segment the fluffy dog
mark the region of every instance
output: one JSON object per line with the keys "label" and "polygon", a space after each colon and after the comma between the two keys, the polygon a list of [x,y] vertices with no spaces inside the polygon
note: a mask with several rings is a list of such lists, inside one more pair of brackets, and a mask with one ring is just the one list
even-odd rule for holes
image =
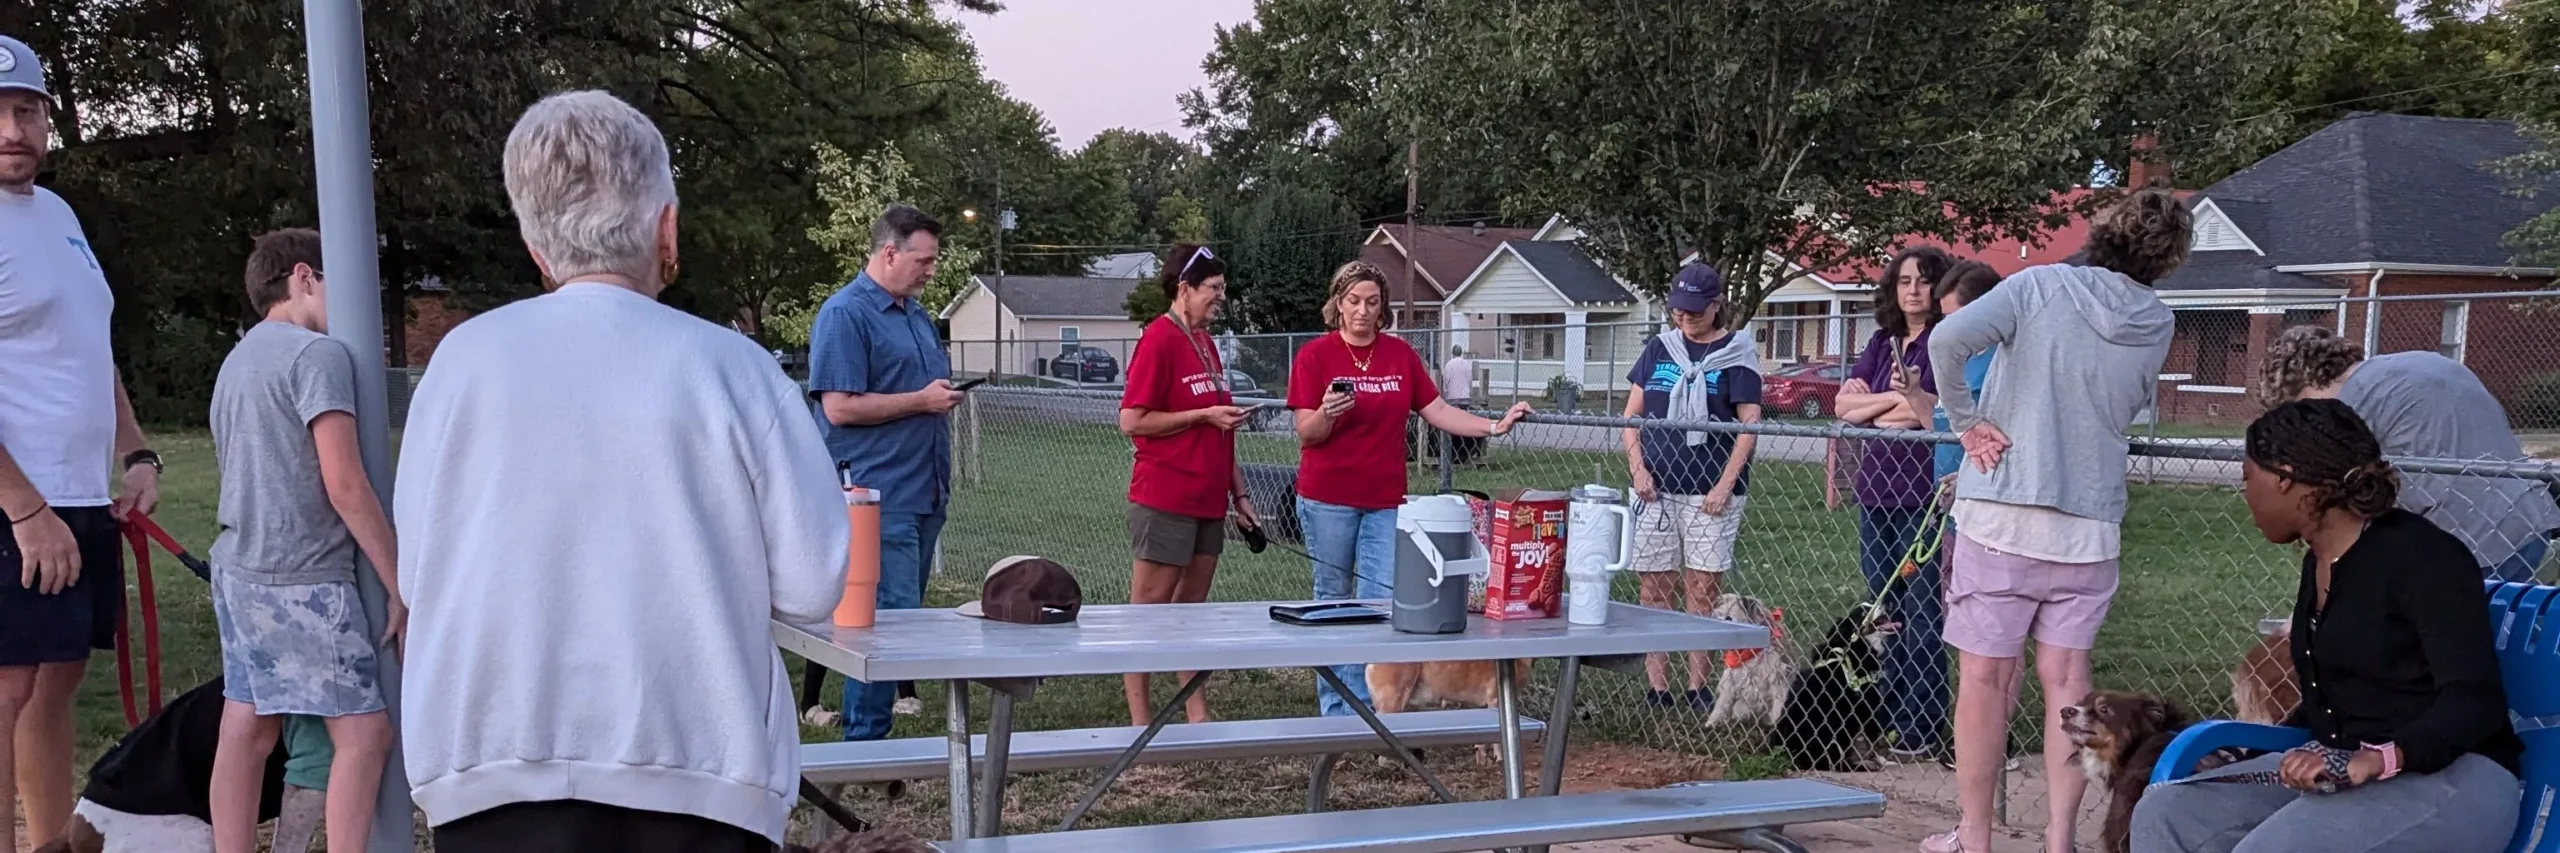
{"label": "fluffy dog", "polygon": [[2110,791],[2110,800],[2100,836],[2107,853],[2129,853],[2130,817],[2147,784],[2157,762],[2177,732],[2195,722],[2193,716],[2173,702],[2147,695],[2115,691],[2092,692],[2081,704],[2060,709],[2061,727],[2073,745],[2075,758],[2092,785]]}
{"label": "fluffy dog", "polygon": [[1876,757],[1886,728],[1884,703],[1878,684],[1881,673],[1881,653],[1900,626],[1883,620],[1871,604],[1861,603],[1836,623],[1810,655],[1811,662],[1800,672],[1787,696],[1777,727],[1776,736],[1798,770],[1864,771],[1877,769]]}
{"label": "fluffy dog", "polygon": [[1716,702],[1707,722],[1710,727],[1751,721],[1775,727],[1784,715],[1790,692],[1798,677],[1798,666],[1785,641],[1780,622],[1781,614],[1753,596],[1728,593],[1718,598],[1709,616],[1720,620],[1761,626],[1770,630],[1771,642],[1767,649],[1729,651],[1724,654],[1725,667],[1717,683]]}
{"label": "fluffy dog", "polygon": [[[1370,664],[1366,666],[1366,680],[1374,709],[1381,713],[1399,713],[1415,707],[1438,703],[1494,708],[1499,698],[1495,661],[1456,661],[1452,662]],[[1529,674],[1527,660],[1513,660],[1515,685],[1526,685]]]}
{"label": "fluffy dog", "polygon": [[2237,711],[2235,717],[2241,721],[2269,725],[2278,724],[2291,714],[2302,698],[2290,656],[2291,649],[2289,631],[2281,631],[2263,637],[2245,652],[2239,665],[2231,674],[2232,695]]}

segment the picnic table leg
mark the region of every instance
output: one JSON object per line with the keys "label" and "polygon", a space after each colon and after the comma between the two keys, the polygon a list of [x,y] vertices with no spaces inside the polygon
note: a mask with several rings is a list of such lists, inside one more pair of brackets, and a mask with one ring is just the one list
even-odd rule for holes
{"label": "picnic table leg", "polygon": [[971,778],[972,762],[968,705],[968,682],[964,679],[948,680],[947,701],[947,730],[949,757],[949,792],[952,841],[963,841],[972,837],[971,793],[974,789]]}
{"label": "picnic table leg", "polygon": [[[1543,756],[1539,791],[1542,796],[1559,796],[1564,769],[1567,744],[1567,728],[1576,713],[1579,673],[1582,661],[1580,657],[1568,656],[1562,660],[1562,666],[1551,712],[1542,737]],[[1546,844],[1524,848],[1528,853],[1549,853]]]}
{"label": "picnic table leg", "polygon": [[1522,772],[1521,737],[1515,668],[1506,660],[1495,666],[1498,694],[1499,744],[1501,766],[1504,772],[1503,784],[1505,799],[1521,799],[1524,795]]}
{"label": "picnic table leg", "polygon": [[1155,712],[1150,723],[1127,748],[1106,767],[1102,776],[1094,782],[1062,821],[1056,831],[1063,832],[1072,830],[1075,824],[1097,803],[1099,799],[1135,761],[1189,698],[1200,689],[1211,674],[1210,670],[1201,670],[1193,673],[1170,700]]}
{"label": "picnic table leg", "polygon": [[991,690],[993,704],[987,741],[986,775],[978,808],[978,836],[992,838],[1002,834],[1001,820],[1013,723],[1015,700],[1010,692],[1001,688]]}
{"label": "picnic table leg", "polygon": [[[1453,803],[1457,801],[1453,794],[1420,761],[1412,749],[1390,730],[1366,703],[1351,698],[1346,702],[1381,738],[1388,748],[1388,752],[1398,759],[1421,778],[1442,803]],[[1315,673],[1342,697],[1357,697],[1329,667],[1314,667]],[[1506,671],[1508,667],[1497,667],[1497,672]],[[1513,720],[1516,727],[1516,715]],[[1516,748],[1516,731],[1514,743]]]}

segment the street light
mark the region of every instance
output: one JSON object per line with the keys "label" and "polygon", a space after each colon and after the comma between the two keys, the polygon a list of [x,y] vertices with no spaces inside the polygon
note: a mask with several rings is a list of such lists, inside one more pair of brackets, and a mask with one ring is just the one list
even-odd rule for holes
{"label": "street light", "polygon": [[977,218],[977,212],[973,209],[964,209],[961,213],[965,221],[975,222]]}

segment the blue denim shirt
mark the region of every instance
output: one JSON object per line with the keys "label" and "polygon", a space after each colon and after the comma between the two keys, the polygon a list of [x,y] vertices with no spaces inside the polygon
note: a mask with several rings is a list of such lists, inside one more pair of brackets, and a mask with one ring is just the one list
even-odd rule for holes
{"label": "blue denim shirt", "polygon": [[[1965,365],[1963,391],[1972,399],[1978,400],[1987,383],[1987,372],[1998,349],[1994,347],[1970,358]],[[1940,444],[1935,446],[1934,474],[1941,478],[1957,473],[1963,465],[1964,453],[1960,444]],[[1940,432],[1951,431],[1951,425],[1942,404],[1933,412],[1933,428]]]}
{"label": "blue denim shirt", "polygon": [[952,450],[946,417],[918,414],[871,426],[841,427],[827,421],[817,398],[823,391],[860,394],[912,392],[950,376],[950,363],[929,313],[915,300],[894,298],[866,274],[860,274],[821,305],[810,330],[810,390],[812,411],[822,429],[831,457],[849,463],[856,484],[882,491],[882,512],[922,514],[941,512],[948,497]]}

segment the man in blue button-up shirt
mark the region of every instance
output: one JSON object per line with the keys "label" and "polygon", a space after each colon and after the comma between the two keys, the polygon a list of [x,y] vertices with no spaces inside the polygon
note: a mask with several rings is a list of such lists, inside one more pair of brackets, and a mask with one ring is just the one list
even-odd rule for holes
{"label": "man in blue button-up shirt", "polygon": [[[920,608],[924,576],[945,522],[952,456],[947,415],[964,397],[949,384],[950,364],[930,315],[917,299],[936,269],[941,225],[914,207],[892,204],[873,226],[872,252],[863,271],[822,305],[812,324],[809,389],[833,459],[850,465],[855,484],[880,491],[882,502],[879,610]],[[847,682],[844,729],[847,740],[881,739],[890,731],[894,689],[891,683]]]}

